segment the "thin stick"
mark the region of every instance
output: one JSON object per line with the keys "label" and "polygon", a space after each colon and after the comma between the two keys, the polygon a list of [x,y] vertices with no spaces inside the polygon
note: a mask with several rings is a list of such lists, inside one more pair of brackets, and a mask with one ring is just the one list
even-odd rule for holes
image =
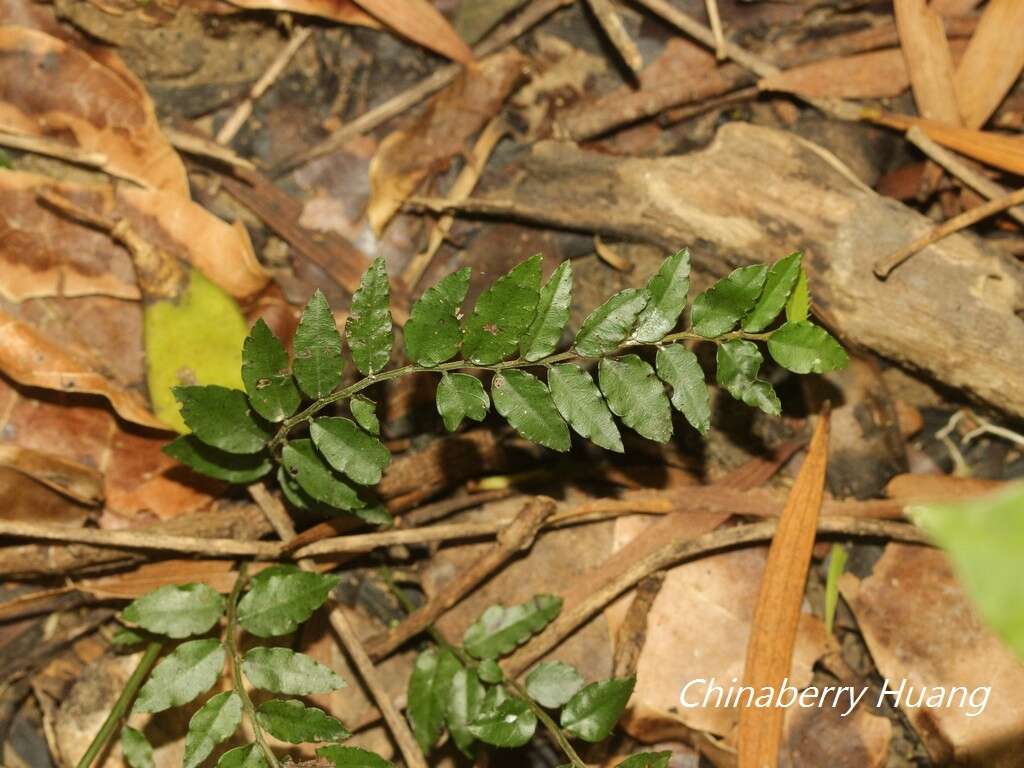
{"label": "thin stick", "polygon": [[[777,529],[777,520],[768,521],[717,529],[694,539],[678,539],[670,541],[620,572],[611,575],[600,588],[595,590],[581,603],[560,615],[546,630],[508,659],[503,665],[507,676],[516,677],[557,646],[581,625],[595,615],[621,594],[655,572],[673,567],[689,560],[737,546],[770,540]],[[911,525],[889,521],[836,518],[824,518],[819,521],[818,532],[862,537],[883,538],[915,544],[929,544],[924,533]]]}
{"label": "thin stick", "polygon": [[296,53],[312,34],[312,27],[304,27],[293,33],[287,44],[278,54],[264,73],[253,86],[247,98],[240,104],[236,108],[215,136],[218,144],[229,144],[251,115],[253,111],[255,103],[277,79]]}
{"label": "thin stick", "polygon": [[104,169],[109,160],[105,154],[97,152],[90,152],[67,146],[61,142],[42,137],[15,134],[0,130],[0,145],[14,149],[57,158],[85,166]]}
{"label": "thin stick", "polygon": [[[428,768],[424,757],[405,719],[388,694],[373,663],[340,606],[336,603],[329,613],[329,621],[370,692],[401,752],[408,768]],[[250,487],[251,494],[283,541],[288,541],[296,537],[296,531],[280,500],[266,492],[254,492],[254,487]],[[305,571],[316,570],[311,560],[303,559],[297,564]]]}
{"label": "thin stick", "polygon": [[165,124],[161,126],[161,131],[175,148],[189,154],[212,159],[236,168],[255,171],[256,167],[253,163],[237,154],[229,148],[216,143],[207,137],[185,130],[181,130]]}
{"label": "thin stick", "polygon": [[329,554],[346,553],[365,553],[377,548],[398,545],[422,544],[460,539],[492,536],[498,533],[507,522],[500,520],[476,523],[457,523],[436,525],[419,528],[395,530],[328,538],[308,545],[297,550],[293,555],[298,558],[305,558]]}
{"label": "thin stick", "polygon": [[726,59],[728,55],[726,51],[725,39],[718,7],[717,0],[705,0],[706,10],[709,19],[710,25],[715,41],[716,57],[720,60]]}
{"label": "thin stick", "polygon": [[[996,199],[1007,195],[1010,191],[973,169],[953,152],[944,148],[934,141],[918,126],[913,126],[906,132],[906,138],[932,160],[943,167],[948,172],[987,199]],[[1024,225],[1024,208],[1014,207],[1007,210],[1007,214]]]}
{"label": "thin stick", "polygon": [[139,663],[129,678],[100,729],[77,764],[75,768],[89,768],[108,742],[127,712],[128,708],[162,650],[162,643],[153,641],[149,643]]}
{"label": "thin stick", "polygon": [[873,271],[878,278],[884,280],[895,269],[919,251],[951,235],[984,219],[1014,206],[1024,203],[1024,187],[1004,196],[990,201],[956,216],[880,260],[874,266]]}
{"label": "thin stick", "polygon": [[610,0],[587,0],[590,8],[609,41],[616,50],[620,57],[634,75],[638,75],[643,66],[643,59],[633,40],[629,35],[619,14]]}
{"label": "thin stick", "polygon": [[[411,88],[391,98],[343,126],[317,145],[292,158],[286,160],[274,169],[273,175],[280,175],[336,150],[355,138],[374,129],[410,108],[452,82],[463,70],[462,65],[452,64],[441,67]],[[473,49],[474,56],[479,59],[503,48],[558,9],[571,4],[575,0],[535,0],[523,11],[508,22],[499,26]]]}
{"label": "thin stick", "polygon": [[439,594],[416,610],[410,613],[396,626],[384,635],[374,638],[367,642],[366,649],[371,657],[378,661],[387,656],[408,640],[426,629],[516,554],[530,548],[544,522],[556,509],[556,503],[548,497],[538,496],[527,501],[510,524],[499,532],[497,544],[465,570]]}
{"label": "thin stick", "polygon": [[215,557],[236,556],[249,556],[264,559],[273,559],[279,557],[282,550],[279,544],[268,542],[246,541],[171,535],[146,532],[101,530],[0,520],[0,536],[81,543],[103,546],[160,550],[207,555]]}

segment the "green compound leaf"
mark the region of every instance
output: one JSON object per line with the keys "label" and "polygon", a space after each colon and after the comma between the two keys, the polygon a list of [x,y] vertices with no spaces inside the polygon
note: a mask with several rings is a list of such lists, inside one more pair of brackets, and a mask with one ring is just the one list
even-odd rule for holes
{"label": "green compound leaf", "polygon": [[575,668],[563,662],[555,661],[547,661],[540,664],[527,676],[526,687],[530,697],[545,707],[554,709],[562,706],[584,687],[585,681]]}
{"label": "green compound leaf", "polygon": [[422,751],[427,754],[438,740],[444,727],[444,711],[449,689],[455,674],[462,666],[449,650],[431,648],[418,655],[408,683],[407,694],[407,713],[415,737]]}
{"label": "green compound leaf", "polygon": [[342,379],[342,342],[332,313],[324,294],[317,288],[306,307],[293,337],[293,373],[302,391],[311,398],[320,398],[330,393]]}
{"label": "green compound leaf", "polygon": [[208,445],[233,454],[250,454],[262,451],[270,436],[251,409],[248,399],[242,391],[214,385],[174,387],[174,394],[181,405],[182,418],[197,438]]}
{"label": "green compound leaf", "polygon": [[525,438],[557,451],[567,451],[571,447],[568,427],[556,408],[546,385],[531,374],[518,370],[508,370],[495,374],[491,386],[491,396],[497,411]]}
{"label": "green compound leaf", "polygon": [[446,277],[426,291],[422,297],[412,305],[409,318],[404,328],[404,340],[408,357],[419,365],[431,367],[443,362],[455,355],[462,343],[463,333],[457,314],[460,306],[467,293],[470,279],[470,269],[466,267]]}
{"label": "green compound leaf", "polygon": [[600,361],[599,368],[600,387],[613,413],[620,417],[625,424],[644,437],[662,443],[667,442],[671,437],[673,429],[669,401],[662,384],[649,364],[637,356],[632,354],[616,358],[605,358]]}
{"label": "green compound leaf", "polygon": [[297,700],[270,700],[261,704],[257,709],[256,718],[260,726],[277,739],[294,744],[310,742],[343,741],[351,735],[340,722],[320,709],[308,706]]}
{"label": "green compound leaf", "polygon": [[480,295],[473,312],[467,319],[463,347],[464,356],[476,364],[487,365],[506,359],[515,353],[521,340],[530,328],[538,304],[540,280],[540,256],[536,255],[516,266],[506,275],[500,278]]}
{"label": "green compound leaf", "polygon": [[779,365],[798,374],[815,373],[822,373],[843,368],[848,364],[848,356],[837,341],[824,329],[806,321],[788,322],[772,333],[768,340],[768,349],[772,357]]}
{"label": "green compound leaf", "polygon": [[315,445],[321,454],[334,469],[343,473],[356,482],[363,485],[374,485],[380,481],[383,472],[390,460],[390,454],[385,446],[375,437],[363,431],[351,420],[341,417],[318,418],[310,425],[310,434]]}
{"label": "green compound leaf", "polygon": [[138,730],[129,726],[124,726],[121,731],[120,740],[124,759],[130,768],[155,768],[153,749],[144,735]]}
{"label": "green compound leaf", "polygon": [[245,484],[253,482],[266,474],[272,469],[273,465],[267,453],[239,454],[226,452],[208,445],[199,440],[193,435],[185,435],[162,447],[164,453],[203,475],[230,483]]}
{"label": "green compound leaf", "polygon": [[782,310],[790,296],[801,272],[802,252],[796,252],[774,263],[768,273],[762,292],[752,311],[743,320],[742,329],[749,332],[759,332],[772,323]]}
{"label": "green compound leaf", "polygon": [[689,423],[703,435],[709,431],[711,419],[710,396],[703,371],[695,354],[678,343],[659,349],[656,356],[656,368],[658,377],[672,388],[671,404],[683,414]]}
{"label": "green compound leaf", "polygon": [[316,753],[318,757],[330,761],[337,768],[395,768],[394,764],[372,752],[361,748],[355,747],[333,745],[319,748]]}
{"label": "green compound leaf", "polygon": [[444,703],[444,717],[453,740],[458,748],[468,757],[472,757],[471,747],[475,738],[468,728],[481,712],[487,690],[474,670],[461,667],[455,671],[448,686]]}
{"label": "green compound leaf", "polygon": [[212,687],[222,673],[225,657],[224,648],[217,639],[203,639],[183,642],[163,659],[154,669],[139,693],[133,708],[133,713],[154,713],[188,703]]}
{"label": "green compound leaf", "polygon": [[480,662],[476,670],[479,677],[483,682],[494,684],[501,683],[504,679],[504,672],[498,663],[493,659],[485,659]]}
{"label": "green compound leaf", "polygon": [[490,400],[479,379],[469,374],[444,372],[436,390],[436,403],[438,412],[442,418],[446,429],[450,432],[456,431],[466,416],[478,422],[485,419],[490,407]]}
{"label": "green compound leaf", "polygon": [[960,580],[982,617],[1020,657],[1024,659],[1024,582],[1017,577],[1024,552],[1024,483],[1018,482],[998,492],[960,502],[944,504],[937,503],[911,507],[909,511],[913,521],[949,554]]}
{"label": "green compound leaf", "polygon": [[562,710],[560,722],[561,726],[574,736],[589,742],[598,742],[608,737],[621,716],[631,695],[636,682],[635,677],[615,678],[590,684],[574,695]]}
{"label": "green compound leaf", "polygon": [[234,748],[224,753],[218,761],[217,768],[267,768],[267,763],[260,747],[254,743],[245,746]]}
{"label": "green compound leaf", "polygon": [[761,353],[753,342],[746,340],[730,340],[719,345],[716,354],[716,375],[719,385],[726,389],[733,397],[751,406],[756,407],[771,415],[780,415],[781,405],[776,394],[769,383],[756,378],[763,360]]}
{"label": "green compound leaf", "polygon": [[532,737],[536,729],[537,722],[536,717],[526,702],[516,698],[509,698],[491,709],[485,708],[469,727],[470,733],[485,743],[500,747],[513,748],[525,745]]}
{"label": "green compound leaf", "polygon": [[590,374],[574,364],[565,364],[552,367],[548,373],[548,386],[554,403],[559,412],[578,434],[604,448],[621,453],[625,452],[620,434],[613,417]]}
{"label": "green compound leaf", "polygon": [[301,402],[301,395],[291,373],[288,355],[283,345],[263,320],[259,319],[253,326],[243,344],[241,377],[253,409],[268,421],[279,422],[294,414]]}
{"label": "green compound leaf", "polygon": [[562,333],[569,320],[572,291],[572,269],[571,262],[565,261],[558,266],[540,292],[535,315],[527,332],[520,342],[520,352],[523,358],[532,362],[546,357],[554,352],[561,338]]}
{"label": "green compound leaf", "polygon": [[334,472],[316,450],[312,441],[308,439],[291,440],[282,450],[282,460],[287,473],[303,491],[315,500],[334,508],[344,510],[357,510],[366,506],[366,502],[360,498],[356,490],[352,487],[339,475]]}
{"label": "green compound leaf", "polygon": [[240,698],[233,690],[214,695],[190,719],[183,760],[183,768],[197,768],[212,752],[216,745],[230,737],[241,723],[242,715],[242,703]]}
{"label": "green compound leaf", "polygon": [[190,583],[179,585],[166,585],[137,598],[124,609],[122,616],[124,620],[155,633],[178,639],[207,632],[217,623],[224,611],[225,601],[215,590],[205,584]]}
{"label": "green compound leaf", "polygon": [[664,751],[655,753],[640,753],[631,756],[617,766],[615,768],[669,768],[670,760],[672,756],[672,751]]}
{"label": "green compound leaf", "polygon": [[686,305],[689,289],[690,257],[689,250],[685,248],[666,258],[659,270],[648,282],[646,286],[650,299],[638,318],[632,337],[638,341],[647,343],[659,341],[675,327]]}
{"label": "green compound leaf", "polygon": [[247,652],[243,658],[242,669],[245,675],[256,688],[277,693],[296,695],[304,695],[329,692],[343,688],[346,684],[334,671],[306,655],[286,648],[257,647]]}
{"label": "green compound leaf", "polygon": [[648,303],[650,297],[646,290],[628,288],[616,293],[594,310],[590,314],[584,321],[576,335],[573,346],[578,354],[585,357],[597,357],[615,350],[628,336],[636,324],[638,316]]}
{"label": "green compound leaf", "polygon": [[764,285],[768,269],[764,263],[735,269],[731,274],[719,281],[695,299],[691,313],[692,330],[704,337],[715,337],[731,331],[739,320],[753,308]]}
{"label": "green compound leaf", "polygon": [[335,576],[302,571],[295,567],[279,565],[268,568],[253,577],[250,589],[238,604],[238,622],[248,632],[259,637],[279,636],[290,633],[309,618],[326,600],[340,579]]}
{"label": "green compound leaf", "polygon": [[492,605],[466,630],[462,641],[466,652],[478,659],[494,659],[510,652],[543,629],[559,615],[563,601],[558,597],[541,593],[524,603],[512,606]]}
{"label": "green compound leaf", "polygon": [[389,307],[389,283],[384,258],[377,258],[371,264],[362,277],[360,288],[353,295],[349,316],[346,322],[345,331],[356,368],[364,375],[372,375],[384,369],[388,363],[394,341],[392,318]]}
{"label": "green compound leaf", "polygon": [[371,434],[380,436],[380,423],[376,413],[376,403],[361,395],[357,395],[349,400],[349,407],[353,417],[358,425],[363,429]]}
{"label": "green compound leaf", "polygon": [[801,267],[796,284],[786,304],[786,319],[790,322],[798,322],[807,320],[809,314],[810,304],[810,299],[808,285],[808,280],[806,271]]}

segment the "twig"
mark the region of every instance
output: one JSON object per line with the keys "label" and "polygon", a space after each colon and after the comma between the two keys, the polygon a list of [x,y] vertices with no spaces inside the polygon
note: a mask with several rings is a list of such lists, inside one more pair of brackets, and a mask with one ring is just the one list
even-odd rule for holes
{"label": "twig", "polygon": [[106,170],[105,166],[110,161],[105,154],[97,152],[90,152],[67,146],[61,142],[42,137],[15,134],[0,130],[0,146],[56,158],[82,165]]}
{"label": "twig", "polygon": [[[503,666],[508,676],[516,677],[557,646],[583,623],[595,615],[613,600],[651,574],[708,554],[737,546],[770,540],[777,529],[777,522],[773,520],[718,529],[694,539],[676,539],[634,562],[621,572],[615,573],[577,605],[564,612],[528,645],[507,659]],[[930,544],[925,534],[911,525],[889,521],[835,518],[820,519],[817,531],[821,533],[873,538],[883,538],[909,543]]]}
{"label": "twig", "polygon": [[635,76],[639,73],[643,66],[643,59],[634,42],[627,32],[620,16],[610,0],[587,0],[589,6],[608,39],[616,50],[622,60]]}
{"label": "twig", "polygon": [[282,548],[277,543],[158,534],[141,531],[117,531],[80,528],[13,521],[0,520],[0,536],[82,543],[104,546],[173,551],[217,557],[246,556],[261,558],[278,558]]}
{"label": "twig", "polygon": [[[926,155],[979,194],[988,199],[996,199],[1008,195],[1008,190],[970,167],[954,153],[937,144],[919,126],[912,126],[906,133],[906,138]],[[1024,208],[1014,207],[1007,210],[1007,214],[1024,225]]]}
{"label": "twig", "polygon": [[[280,175],[334,151],[354,138],[374,129],[410,108],[452,82],[464,68],[460,65],[452,64],[440,68],[411,88],[393,97],[348,123],[316,146],[279,164],[273,171],[273,175]],[[480,58],[495,52],[506,46],[559,8],[569,5],[575,0],[535,0],[527,8],[512,19],[493,30],[483,41],[473,48],[474,57]]]}
{"label": "twig", "polygon": [[530,548],[543,523],[556,509],[555,501],[547,497],[539,496],[527,501],[510,524],[499,532],[496,545],[466,569],[438,595],[410,614],[386,634],[372,639],[366,643],[367,653],[378,662],[411,638],[423,631],[516,554]]}
{"label": "twig", "polygon": [[252,113],[255,103],[277,79],[296,53],[311,35],[312,27],[304,27],[293,33],[287,44],[278,54],[264,73],[253,86],[245,100],[239,104],[215,136],[218,144],[229,144],[239,131]]}
{"label": "twig", "polygon": [[126,714],[130,705],[160,653],[162,649],[162,643],[154,641],[149,643],[141,659],[129,678],[100,729],[77,764],[75,768],[89,768],[103,749]]}
{"label": "twig", "polygon": [[1024,203],[1024,187],[1007,195],[989,201],[952,218],[877,262],[873,269],[875,276],[884,280],[895,269],[919,251],[947,237],[988,217],[1020,204]]}
{"label": "twig", "polygon": [[717,0],[705,0],[706,9],[715,43],[716,56],[719,60],[723,60],[727,58],[726,43],[722,26]]}
{"label": "twig", "polygon": [[[428,768],[423,755],[406,721],[388,694],[371,660],[339,604],[335,604],[329,614],[329,621],[370,692],[386,722],[404,758],[407,768]],[[288,541],[296,537],[296,531],[281,502],[270,494],[256,492],[253,496],[283,541]],[[297,564],[304,570],[310,571],[315,570],[312,560],[304,559]]]}
{"label": "twig", "polygon": [[396,545],[414,545],[470,538],[493,536],[503,527],[503,521],[444,524],[417,528],[386,531],[327,538],[300,548],[293,553],[296,558],[306,558],[331,554],[368,552],[378,548]]}
{"label": "twig", "polygon": [[256,167],[253,163],[239,155],[229,148],[216,143],[207,137],[187,130],[183,130],[167,125],[161,125],[161,131],[176,149],[194,155],[213,159],[233,167],[253,171]]}

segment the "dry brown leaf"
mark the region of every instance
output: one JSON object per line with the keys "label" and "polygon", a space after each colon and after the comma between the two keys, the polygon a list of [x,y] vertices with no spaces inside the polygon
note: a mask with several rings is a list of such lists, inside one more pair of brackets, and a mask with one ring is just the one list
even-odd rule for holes
{"label": "dry brown leaf", "polygon": [[107,399],[121,417],[133,423],[158,429],[168,429],[148,409],[142,396],[137,392],[125,389],[97,370],[93,365],[78,358],[53,342],[36,329],[0,310],[0,371],[21,384],[67,393],[86,393],[100,395]]}
{"label": "dry brown leaf", "polygon": [[379,21],[363,10],[352,0],[229,0],[232,4],[249,9],[264,9],[316,16],[329,19],[341,23],[376,28],[380,27]]}
{"label": "dry brown leaf", "polygon": [[785,745],[779,759],[782,768],[880,768],[886,765],[889,758],[893,727],[888,718],[870,713],[862,705],[851,713],[844,714],[847,703],[843,702],[839,707],[827,706],[806,709],[794,708],[787,712]]}
{"label": "dry brown leaf", "polygon": [[956,125],[960,119],[954,83],[954,67],[941,16],[929,7],[926,0],[894,0],[895,15],[902,49],[919,113],[925,118]]}
{"label": "dry brown leaf", "polygon": [[918,127],[937,143],[988,165],[1020,175],[1024,175],[1024,138],[961,127],[936,121],[892,113],[885,113],[866,110],[863,114],[865,119],[905,131],[914,126]]}
{"label": "dry brown leaf", "polygon": [[[4,520],[13,521],[45,523],[60,525],[79,526],[95,513],[94,509],[77,502],[62,494],[56,492],[17,470],[0,466],[0,506]],[[3,444],[3,448],[8,448],[10,444]]]}
{"label": "dry brown leaf", "polygon": [[989,0],[977,28],[955,73],[955,87],[963,124],[970,128],[980,128],[994,112],[1024,69],[1024,3],[1019,0]]}
{"label": "dry brown leaf", "polygon": [[112,174],[151,188],[188,198],[189,186],[183,163],[159,130],[154,108],[148,97],[134,89],[124,77],[68,43],[33,29],[10,26],[0,29],[0,128],[12,133],[54,139],[80,150],[106,155],[105,169]]}
{"label": "dry brown leaf", "polygon": [[499,109],[521,76],[524,57],[512,48],[483,60],[480,66],[465,70],[451,85],[432,98],[423,114],[412,124],[389,135],[381,144],[370,166],[371,197],[367,216],[376,233],[380,233],[402,204],[428,176],[445,168],[454,156],[467,150],[467,143]]}
{"label": "dry brown leaf", "polygon": [[[745,684],[760,690],[764,687],[779,688],[791,668],[808,571],[823,497],[829,445],[828,412],[826,407],[818,421],[803,464],[791,490],[776,533],[770,547],[752,627],[743,678]],[[756,708],[748,706],[741,709],[738,739],[740,768],[767,768],[777,764],[785,710],[779,707]]]}
{"label": "dry brown leaf", "polygon": [[1,443],[0,448],[0,465],[15,470],[52,489],[77,501],[91,505],[99,504],[103,499],[103,475],[94,468],[50,454],[8,443]]}
{"label": "dry brown leaf", "polygon": [[400,3],[396,3],[392,0],[354,0],[366,11],[400,34],[455,61],[468,65],[474,62],[473,53],[440,12],[427,0],[404,0]]}
{"label": "dry brown leaf", "polygon": [[160,587],[171,584],[194,583],[203,583],[224,594],[230,593],[238,575],[232,570],[234,564],[229,560],[198,560],[170,559],[141,565],[128,571],[105,577],[82,580],[74,583],[75,588],[96,597],[134,599]]}
{"label": "dry brown leaf", "polygon": [[112,219],[127,218],[135,233],[152,245],[188,262],[237,299],[250,297],[265,286],[270,278],[259,263],[245,232],[224,222],[204,208],[172,192],[122,185],[118,187],[77,185],[23,172],[9,171],[0,175],[0,263],[4,264],[0,285],[0,293],[13,301],[50,296],[108,295],[117,298],[139,298],[132,262],[126,251],[104,234],[66,218],[38,200],[39,191],[52,190],[84,208]]}
{"label": "dry brown leaf", "polygon": [[929,502],[945,502],[976,497],[995,492],[1006,485],[1006,481],[948,475],[900,474],[892,478],[885,487],[885,496],[906,504],[919,504]]}
{"label": "dry brown leaf", "polygon": [[984,711],[971,717],[975,705],[947,707],[903,706],[902,711],[920,736],[935,765],[965,764],[991,766],[1017,766],[1024,751],[1024,667],[1006,645],[983,623],[957,579],[950,561],[940,550],[890,543],[870,576],[862,581],[847,572],[840,582],[842,595],[850,606],[882,678],[889,681],[891,691],[905,681],[915,701],[923,688],[964,686],[978,705],[985,692],[974,694],[980,688],[991,687]]}

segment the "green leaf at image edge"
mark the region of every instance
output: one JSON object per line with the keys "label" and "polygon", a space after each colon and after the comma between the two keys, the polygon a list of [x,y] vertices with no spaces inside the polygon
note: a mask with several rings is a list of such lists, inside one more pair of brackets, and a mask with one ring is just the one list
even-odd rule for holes
{"label": "green leaf at image edge", "polygon": [[394,764],[374,753],[358,747],[332,745],[317,749],[316,753],[319,758],[330,761],[337,768],[395,768]]}
{"label": "green leaf at image edge", "polygon": [[617,765],[616,768],[669,768],[670,760],[672,756],[672,751],[663,751],[654,753],[641,753],[633,755]]}
{"label": "green leaf at image edge", "polygon": [[217,768],[267,768],[267,764],[261,748],[256,743],[230,749],[220,757],[217,763]]}
{"label": "green leaf at image edge", "polygon": [[449,650],[431,648],[418,655],[408,682],[407,693],[407,714],[415,738],[424,754],[428,754],[440,737],[444,727],[444,710],[451,682],[456,672],[461,666],[457,659]]}
{"label": "green leaf at image edge", "polygon": [[121,731],[120,741],[124,758],[130,768],[154,768],[155,764],[152,747],[144,735],[138,730],[129,726],[124,726]]}
{"label": "green leaf at image edge", "polygon": [[183,768],[197,768],[212,752],[217,745],[232,735],[240,724],[242,719],[242,703],[238,694],[232,691],[225,691],[210,698],[190,719],[186,740],[183,762]]}

